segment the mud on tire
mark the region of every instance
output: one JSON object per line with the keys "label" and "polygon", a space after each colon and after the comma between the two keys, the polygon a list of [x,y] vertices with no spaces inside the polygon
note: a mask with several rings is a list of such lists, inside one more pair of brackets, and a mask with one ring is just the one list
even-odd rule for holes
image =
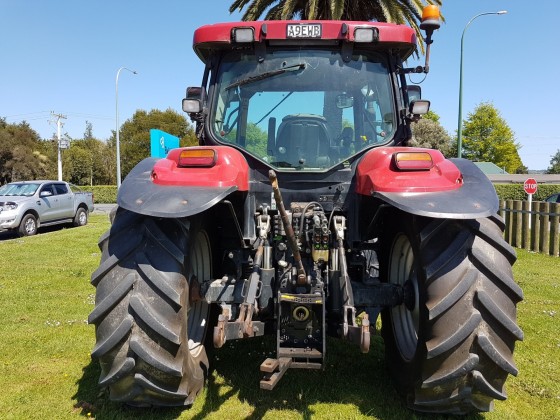
{"label": "mud on tire", "polygon": [[502,239],[503,223],[499,217],[471,220],[427,219],[402,214],[389,222],[390,228],[386,230],[381,279],[406,286],[408,293],[408,306],[402,305],[383,311],[382,320],[388,367],[395,380],[397,388],[405,397],[409,406],[415,410],[461,414],[470,412],[491,410],[495,399],[506,400],[504,382],[509,374],[516,375],[518,371],[513,359],[514,343],[523,339],[523,333],[516,323],[516,304],[523,299],[522,291],[513,279],[511,266],[516,260],[515,251]]}
{"label": "mud on tire", "polygon": [[210,279],[211,266],[208,236],[192,220],[160,219],[143,216],[118,208],[112,228],[100,238],[99,244],[102,254],[100,266],[92,275],[91,282],[96,288],[95,307],[88,320],[96,328],[96,343],[91,356],[100,360],[101,371],[99,386],[109,387],[111,400],[138,406],[175,406],[190,405],[203,387],[208,366],[208,359],[203,345],[205,333],[208,305],[202,302],[189,303],[189,281],[195,277]]}

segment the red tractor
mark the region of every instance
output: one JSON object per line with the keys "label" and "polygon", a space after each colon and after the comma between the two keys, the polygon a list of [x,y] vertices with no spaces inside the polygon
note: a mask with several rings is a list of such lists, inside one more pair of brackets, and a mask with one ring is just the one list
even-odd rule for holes
{"label": "red tractor", "polygon": [[[505,378],[518,372],[513,359],[514,344],[524,336],[516,321],[516,305],[524,296],[511,275],[516,253],[502,238],[504,224],[497,214],[498,202],[493,186],[479,169],[466,159],[445,159],[439,151],[408,147],[412,123],[428,110],[430,102],[420,99],[420,87],[407,85],[407,73],[427,73],[428,65],[408,69],[403,62],[416,50],[416,32],[407,26],[374,22],[332,21],[261,21],[208,25],[194,33],[194,50],[205,65],[201,86],[188,88],[182,107],[195,123],[199,146],[171,150],[165,159],[145,158],[125,178],[118,195],[118,206],[110,230],[100,239],[101,263],[92,276],[97,301],[88,321],[96,326],[96,344],[91,355],[101,362],[100,386],[109,388],[111,399],[133,405],[190,405],[203,387],[209,366],[208,346],[221,347],[228,341],[270,334],[276,336],[276,357],[263,360],[261,389],[273,389],[288,368],[322,369],[325,365],[327,334],[356,344],[367,354],[370,344],[370,329],[381,316],[387,366],[410,407],[416,410],[455,413],[491,410],[494,399],[505,400]],[[420,25],[426,32],[427,58],[433,30],[439,28],[439,16],[429,9]]]}

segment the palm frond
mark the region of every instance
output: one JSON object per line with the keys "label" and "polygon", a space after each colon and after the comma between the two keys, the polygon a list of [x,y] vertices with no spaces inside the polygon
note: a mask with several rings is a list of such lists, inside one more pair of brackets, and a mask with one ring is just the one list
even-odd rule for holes
{"label": "palm frond", "polygon": [[284,6],[283,4],[282,13],[282,19],[291,19],[295,13],[298,0],[283,0]]}
{"label": "palm frond", "polygon": [[282,10],[283,4],[279,3],[270,8],[265,17],[265,20],[278,20],[282,19]]}
{"label": "palm frond", "polygon": [[319,15],[318,6],[319,0],[309,0],[306,10],[306,15],[308,20],[318,19],[318,13]]}
{"label": "palm frond", "polygon": [[330,11],[330,15],[333,20],[340,20],[344,12],[345,6],[345,0],[331,0],[329,1]]}
{"label": "palm frond", "polygon": [[229,11],[231,13],[235,12],[237,10],[241,11],[250,0],[235,0],[233,4],[230,6]]}
{"label": "palm frond", "polygon": [[277,2],[280,0],[253,0],[252,4],[249,7],[243,18],[244,21],[251,21],[258,20],[272,4]]}

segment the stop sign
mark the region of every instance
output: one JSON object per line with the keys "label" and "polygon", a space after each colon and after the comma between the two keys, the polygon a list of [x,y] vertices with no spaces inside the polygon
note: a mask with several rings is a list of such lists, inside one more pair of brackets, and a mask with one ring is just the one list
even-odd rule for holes
{"label": "stop sign", "polygon": [[524,190],[526,193],[531,195],[536,193],[537,191],[537,181],[533,178],[528,178],[524,183]]}

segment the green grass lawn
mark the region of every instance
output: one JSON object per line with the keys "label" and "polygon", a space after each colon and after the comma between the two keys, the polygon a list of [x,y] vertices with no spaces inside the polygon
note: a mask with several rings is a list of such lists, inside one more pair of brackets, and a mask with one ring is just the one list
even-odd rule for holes
{"label": "green grass lawn", "polygon": [[[273,393],[259,390],[259,364],[273,353],[275,343],[269,337],[228,343],[211,357],[212,369],[206,389],[190,410],[169,409],[149,410],[132,409],[110,402],[105,392],[97,388],[98,366],[89,356],[94,343],[94,328],[85,322],[94,305],[94,289],[89,282],[90,273],[96,269],[100,258],[96,240],[110,226],[107,215],[93,215],[85,228],[55,229],[30,238],[0,239],[0,419],[65,419],[94,417],[98,419],[233,419],[252,418],[285,419],[319,418],[340,419],[370,418],[375,419],[409,419],[446,418],[416,414],[408,410],[393,389],[383,363],[383,342],[379,336],[373,337],[370,353],[363,356],[357,347],[330,338],[327,349],[327,367],[326,371],[289,370]],[[525,333],[525,340],[517,345],[515,356],[520,373],[506,383],[509,399],[504,402],[496,402],[495,412],[470,416],[469,419],[545,419],[560,418],[560,259],[518,250],[519,259],[514,268],[517,281],[524,290],[525,300],[518,305],[519,322]]]}

